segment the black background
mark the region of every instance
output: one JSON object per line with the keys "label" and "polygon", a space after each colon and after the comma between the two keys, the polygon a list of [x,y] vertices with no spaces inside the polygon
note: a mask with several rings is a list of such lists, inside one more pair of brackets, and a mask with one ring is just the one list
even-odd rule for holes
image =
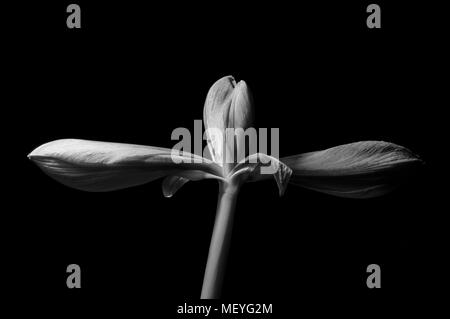
{"label": "black background", "polygon": [[[199,3],[154,2],[148,3],[80,1],[83,28],[69,30],[66,26],[66,2],[24,4],[13,9],[14,18],[8,25],[5,65],[11,69],[5,90],[10,98],[3,119],[8,151],[14,158],[2,157],[12,165],[7,204],[6,247],[11,257],[4,261],[14,272],[7,273],[15,288],[10,295],[28,302],[17,310],[43,311],[61,317],[71,314],[122,314],[126,316],[174,317],[177,304],[198,302],[214,218],[218,184],[212,180],[188,183],[172,199],[163,198],[160,182],[110,193],[85,193],[62,186],[46,176],[25,156],[40,144],[60,138],[76,138],[171,147],[170,133],[177,127],[193,128],[193,120],[202,118],[204,98],[211,84],[227,74],[246,81],[254,95],[257,127],[280,127],[281,157],[361,140],[385,140],[406,146],[426,160],[426,168],[397,191],[384,197],[368,200],[340,199],[291,186],[280,199],[274,180],[246,185],[240,193],[223,295],[227,301],[273,303],[274,317],[284,318],[312,311],[316,314],[354,314],[359,318],[371,314],[435,309],[425,306],[424,296],[434,296],[445,275],[442,216],[444,208],[439,207],[440,191],[434,153],[441,148],[438,138],[443,137],[442,96],[446,82],[442,81],[445,37],[439,25],[439,8],[422,4],[377,2],[382,8],[382,29],[366,28],[367,2],[321,2],[316,4],[215,2]],[[82,290],[66,288],[66,267],[73,262],[82,268]],[[366,285],[366,267],[375,262],[382,269],[382,288],[370,290]]]}

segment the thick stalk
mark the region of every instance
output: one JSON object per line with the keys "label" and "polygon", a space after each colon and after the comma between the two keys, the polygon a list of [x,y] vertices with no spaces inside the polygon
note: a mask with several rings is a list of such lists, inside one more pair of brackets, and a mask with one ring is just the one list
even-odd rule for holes
{"label": "thick stalk", "polygon": [[219,192],[218,203],[213,232],[209,250],[208,258],[204,277],[201,295],[201,299],[215,299],[220,298],[220,296],[230,242],[232,230],[234,213],[237,197],[239,189],[239,185],[231,183],[221,183]]}

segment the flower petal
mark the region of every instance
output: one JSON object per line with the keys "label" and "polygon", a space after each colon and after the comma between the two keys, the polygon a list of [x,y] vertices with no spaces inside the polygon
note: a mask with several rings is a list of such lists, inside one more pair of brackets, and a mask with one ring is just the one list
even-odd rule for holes
{"label": "flower petal", "polygon": [[235,166],[233,170],[230,173],[230,178],[235,178],[239,176],[244,176],[248,182],[263,180],[272,177],[274,178],[279,189],[279,195],[282,196],[285,191],[291,176],[292,170],[288,166],[271,156],[261,153],[257,153],[249,156]]}
{"label": "flower petal", "polygon": [[308,153],[282,158],[281,161],[290,167],[293,172],[291,182],[300,186],[341,197],[358,198],[368,198],[382,195],[390,191],[401,182],[402,178],[423,163],[419,158],[406,148],[395,144],[379,141],[363,141],[339,146],[321,151]]}
{"label": "flower petal", "polygon": [[219,176],[214,175],[207,173],[199,175],[199,171],[185,171],[179,173],[179,176],[174,175],[172,176],[167,176],[162,183],[162,187],[163,193],[165,197],[171,197],[185,184],[189,181],[195,181],[201,179],[215,179],[225,181],[225,179]]}
{"label": "flower petal", "polygon": [[189,181],[189,179],[183,177],[177,176],[168,176],[163,180],[162,187],[163,191],[163,195],[168,198],[173,196],[181,187]]}
{"label": "flower petal", "polygon": [[[45,173],[63,184],[77,189],[96,192],[109,191],[140,185],[165,176],[177,174],[193,180],[204,178],[209,178],[221,175],[221,168],[213,162],[189,153],[182,153],[182,155],[173,155],[171,149],[129,144],[101,142],[73,139],[64,139],[50,142],[38,147],[28,155]],[[174,158],[181,162],[176,164]]]}

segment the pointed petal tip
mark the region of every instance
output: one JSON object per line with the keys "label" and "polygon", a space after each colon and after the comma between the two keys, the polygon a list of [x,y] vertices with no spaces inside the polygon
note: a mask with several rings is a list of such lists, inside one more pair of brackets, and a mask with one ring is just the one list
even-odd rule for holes
{"label": "pointed petal tip", "polygon": [[220,85],[227,85],[232,84],[230,85],[234,88],[236,86],[236,82],[235,78],[231,75],[226,75],[228,76],[224,76],[216,81],[213,85],[212,87],[214,87]]}
{"label": "pointed petal tip", "polygon": [[225,76],[221,79],[226,79],[230,81],[231,83],[236,84],[236,82],[235,77],[231,75],[226,75],[228,76]]}
{"label": "pointed petal tip", "polygon": [[236,88],[243,88],[243,89],[247,87],[247,83],[243,80],[239,80],[236,84]]}
{"label": "pointed petal tip", "polygon": [[35,161],[40,157],[42,157],[42,154],[40,154],[40,150],[45,144],[42,145],[36,148],[27,155],[27,158],[30,160]]}
{"label": "pointed petal tip", "polygon": [[[27,158],[30,160],[34,160],[38,155],[37,151],[42,147],[42,145],[34,149],[28,154],[27,153]],[[43,145],[45,145],[44,143]]]}
{"label": "pointed petal tip", "polygon": [[162,189],[164,197],[169,198],[170,198],[185,184],[190,180],[186,178],[179,176],[167,176],[163,181],[162,185]]}
{"label": "pointed petal tip", "polygon": [[277,173],[278,177],[277,175],[275,178],[279,191],[279,196],[281,197],[284,195],[290,180],[292,174],[292,170],[287,166],[283,164],[280,161],[279,167]]}
{"label": "pointed petal tip", "polygon": [[279,196],[283,196],[289,183],[292,173],[292,169],[274,157],[261,153],[256,153],[247,157],[234,168],[230,174],[231,178],[241,175],[246,175],[244,180],[253,182],[270,178],[274,178],[277,184]]}

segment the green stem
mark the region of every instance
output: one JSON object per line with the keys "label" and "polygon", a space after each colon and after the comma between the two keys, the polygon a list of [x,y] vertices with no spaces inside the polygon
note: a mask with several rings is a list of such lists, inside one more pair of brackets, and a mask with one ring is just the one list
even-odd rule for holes
{"label": "green stem", "polygon": [[201,295],[201,299],[218,299],[220,296],[230,242],[233,223],[234,211],[239,190],[239,185],[232,183],[220,183],[220,188],[216,216],[208,257],[203,283]]}

